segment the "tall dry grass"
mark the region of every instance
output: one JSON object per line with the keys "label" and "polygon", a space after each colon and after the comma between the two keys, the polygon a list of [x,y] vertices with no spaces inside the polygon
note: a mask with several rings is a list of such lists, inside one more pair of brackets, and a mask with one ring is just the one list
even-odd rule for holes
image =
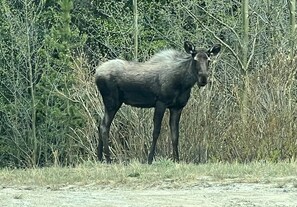
{"label": "tall dry grass", "polygon": [[[222,75],[212,73],[212,83],[202,89],[194,88],[188,104],[184,109],[181,120],[180,137],[180,156],[183,161],[196,163],[216,161],[231,161],[248,162],[254,160],[265,160],[269,161],[294,160],[297,153],[297,127],[296,120],[297,107],[296,58],[293,62],[283,54],[278,54],[268,63],[259,68],[255,68],[254,72],[249,74],[250,88],[247,105],[248,119],[245,126],[241,118],[242,83],[239,76],[232,79],[224,79]],[[111,128],[110,138],[112,155],[115,161],[126,161],[132,159],[145,162],[147,158],[147,153],[151,142],[153,109],[139,109],[124,105],[117,114]],[[96,159],[96,147],[98,138],[97,127],[99,121],[103,114],[103,105],[94,83],[93,74],[85,72],[91,70],[82,58],[77,60],[76,74],[79,85],[71,98],[75,100],[82,105],[84,110],[79,112],[85,119],[87,123],[84,128],[73,129],[75,136],[72,137],[90,153],[90,159]],[[163,120],[161,134],[157,146],[156,158],[170,158],[172,149],[168,124],[168,111]],[[221,73],[226,73],[231,78],[233,74],[228,67],[220,68]]]}

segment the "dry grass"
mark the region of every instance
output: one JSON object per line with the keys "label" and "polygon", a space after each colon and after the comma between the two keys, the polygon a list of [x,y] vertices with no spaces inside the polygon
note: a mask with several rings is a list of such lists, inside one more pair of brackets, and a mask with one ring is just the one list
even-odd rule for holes
{"label": "dry grass", "polygon": [[201,183],[214,182],[226,183],[235,182],[247,182],[279,183],[279,186],[291,183],[296,187],[297,179],[297,162],[289,163],[282,162],[280,163],[267,163],[255,162],[247,164],[240,164],[218,163],[195,165],[182,163],[178,164],[167,160],[160,160],[151,165],[142,164],[138,162],[132,162],[128,164],[115,164],[109,165],[90,162],[86,162],[74,168],[64,167],[37,168],[35,169],[2,169],[0,172],[0,182],[2,186],[47,186],[48,188],[55,189],[71,185],[82,186],[105,187],[118,187],[122,186],[126,187],[139,188],[157,187],[164,188],[175,188],[203,184]]}

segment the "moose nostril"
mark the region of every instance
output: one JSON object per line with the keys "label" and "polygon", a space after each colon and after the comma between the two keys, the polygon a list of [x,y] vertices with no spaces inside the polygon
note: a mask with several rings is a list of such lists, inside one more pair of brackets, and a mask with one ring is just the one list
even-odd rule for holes
{"label": "moose nostril", "polygon": [[207,77],[206,76],[202,76],[201,78],[201,82],[206,83],[207,83]]}
{"label": "moose nostril", "polygon": [[207,77],[205,76],[200,76],[198,82],[199,80],[199,85],[201,86],[205,86],[207,83]]}

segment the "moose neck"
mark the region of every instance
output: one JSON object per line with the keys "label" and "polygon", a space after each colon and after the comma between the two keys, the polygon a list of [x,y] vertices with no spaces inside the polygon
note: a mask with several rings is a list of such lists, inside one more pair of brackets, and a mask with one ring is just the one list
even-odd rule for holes
{"label": "moose neck", "polygon": [[196,62],[192,57],[188,57],[188,58],[185,63],[186,63],[186,67],[183,68],[187,71],[186,72],[184,78],[184,84],[185,88],[192,88],[197,81],[197,75],[198,71],[196,69]]}

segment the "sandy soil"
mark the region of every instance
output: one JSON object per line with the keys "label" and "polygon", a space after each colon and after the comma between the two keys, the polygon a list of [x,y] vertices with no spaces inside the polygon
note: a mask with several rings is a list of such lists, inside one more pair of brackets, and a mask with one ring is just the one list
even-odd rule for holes
{"label": "sandy soil", "polygon": [[284,206],[297,207],[297,187],[289,184],[284,185],[274,184],[244,183],[231,183],[227,184],[219,183],[201,183],[196,185],[181,187],[176,189],[172,188],[166,189],[157,188],[135,189],[128,189],[124,187],[110,189],[101,187],[87,186],[82,187],[76,186],[68,186],[54,190],[49,188],[33,187],[0,187],[0,207],[34,207],[38,206],[63,207],[81,206],[88,207],[140,207],[144,206],[165,207],[178,207],[197,206],[201,207],[232,206],[249,206],[270,206],[268,207]]}

